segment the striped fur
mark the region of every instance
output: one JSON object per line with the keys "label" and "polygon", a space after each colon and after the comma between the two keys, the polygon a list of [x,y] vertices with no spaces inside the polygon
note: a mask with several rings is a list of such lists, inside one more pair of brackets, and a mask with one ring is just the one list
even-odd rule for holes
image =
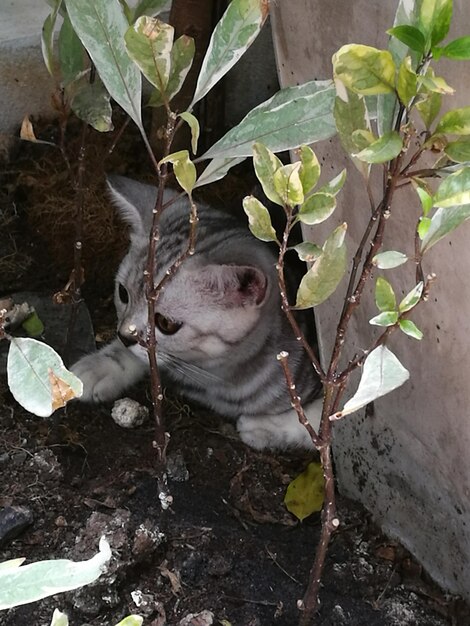
{"label": "striped fur", "polygon": [[[175,275],[166,285],[156,302],[156,312],[181,326],[173,335],[157,331],[158,357],[164,382],[182,395],[224,416],[238,420],[239,433],[247,443],[257,448],[297,445],[309,447],[310,443],[292,410],[281,366],[276,357],[281,350],[287,351],[297,390],[305,405],[312,403],[319,393],[320,385],[311,365],[281,310],[275,265],[277,259],[269,246],[257,240],[231,216],[200,203],[195,254],[185,260]],[[147,371],[147,357],[145,349],[137,343],[131,343],[133,336],[129,329],[135,327],[139,333],[145,334],[147,312],[143,276],[147,255],[148,235],[156,194],[155,188],[120,177],[112,177],[108,184],[121,217],[131,226],[129,250],[118,271],[116,279],[115,302],[118,315],[118,332],[121,337],[97,353],[83,358],[72,368],[84,381],[84,400],[103,401],[114,399]],[[162,214],[156,268],[157,282],[186,247],[189,233],[189,204],[168,191],[165,200],[175,200]],[[299,313],[298,321],[304,327],[313,320],[310,313]],[[310,410],[317,426],[320,402],[316,400]]]}

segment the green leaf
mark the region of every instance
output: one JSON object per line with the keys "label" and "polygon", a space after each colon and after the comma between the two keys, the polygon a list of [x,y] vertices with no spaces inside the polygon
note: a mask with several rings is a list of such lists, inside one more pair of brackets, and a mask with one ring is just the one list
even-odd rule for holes
{"label": "green leaf", "polygon": [[68,15],[66,15],[59,33],[58,41],[59,61],[63,86],[67,88],[72,83],[87,69],[87,64],[85,58],[85,50],[71,23]]}
{"label": "green leaf", "polygon": [[43,334],[44,330],[44,326],[41,320],[34,309],[33,312],[25,319],[21,325],[22,327],[30,337],[37,337]]}
{"label": "green leaf", "polygon": [[376,280],[375,295],[375,300],[377,308],[382,312],[387,311],[396,310],[396,300],[395,295],[393,289],[391,285],[387,280],[380,276]]}
{"label": "green leaf", "polygon": [[418,340],[421,340],[423,337],[423,332],[410,320],[404,319],[399,321],[399,326],[402,331],[409,336]]}
{"label": "green leaf", "polygon": [[338,133],[343,147],[348,154],[352,154],[357,152],[357,146],[353,139],[353,134],[358,130],[370,131],[367,117],[366,106],[362,97],[349,90],[346,91],[345,98],[336,97],[334,107],[334,117]]}
{"label": "green leaf", "polygon": [[90,584],[102,574],[105,565],[111,558],[111,548],[103,536],[98,547],[100,551],[87,561],[75,562],[66,559],[50,560],[41,561],[9,569],[0,569],[0,610],[6,609],[34,602],[40,599]]}
{"label": "green leaf", "polygon": [[395,88],[395,65],[390,52],[363,45],[350,44],[343,47],[333,55],[333,67],[335,79],[339,80],[347,87],[358,94],[367,95],[373,95],[384,93],[393,92]]}
{"label": "green leaf", "polygon": [[301,163],[299,174],[303,189],[304,195],[308,194],[316,185],[320,177],[321,169],[317,156],[311,148],[305,145],[304,145],[299,148],[298,153]]}
{"label": "green leaf", "polygon": [[345,181],[346,181],[347,171],[346,169],[343,169],[338,175],[319,189],[318,188],[318,192],[326,193],[335,196],[339,193],[344,185]]}
{"label": "green leaf", "polygon": [[422,253],[427,252],[430,248],[447,235],[453,231],[470,217],[470,204],[453,207],[443,209],[438,209],[433,216],[428,230],[422,239],[421,248]]}
{"label": "green leaf", "polygon": [[386,163],[399,155],[403,147],[403,140],[399,133],[395,131],[390,131],[375,141],[366,148],[354,155],[358,159],[370,163]]}
{"label": "green leaf", "polygon": [[470,203],[470,167],[463,167],[458,171],[450,175],[442,181],[433,199],[434,206],[445,208],[462,205]]}
{"label": "green leaf", "polygon": [[470,138],[466,139],[458,140],[457,141],[448,143],[444,150],[445,154],[453,161],[458,163],[462,163],[470,161]]}
{"label": "green leaf", "polygon": [[242,156],[241,158],[219,158],[213,159],[198,178],[194,187],[200,187],[222,179],[231,168],[245,160]]}
{"label": "green leaf", "polygon": [[400,303],[398,308],[400,313],[404,313],[410,310],[416,306],[420,300],[423,291],[424,285],[423,281],[420,281],[403,299]]}
{"label": "green leaf", "polygon": [[409,258],[403,253],[396,251],[384,251],[374,256],[372,260],[373,265],[374,265],[380,269],[391,269],[399,266],[405,263]]}
{"label": "green leaf", "polygon": [[442,95],[436,92],[432,92],[427,94],[421,94],[422,100],[416,103],[416,107],[427,129],[429,129],[440,111],[442,102]]}
{"label": "green leaf", "polygon": [[203,155],[201,159],[220,157],[251,156],[253,143],[259,140],[275,153],[296,148],[303,144],[315,142],[332,137],[336,132],[332,111],[334,95],[334,87],[331,81],[312,81],[296,87],[288,87],[281,90],[271,98],[254,109],[234,128],[223,137]]}
{"label": "green leaf", "polygon": [[419,26],[432,46],[434,46],[444,39],[447,35],[449,30],[452,14],[452,0],[422,0],[419,15]]}
{"label": "green leaf", "polygon": [[352,140],[356,148],[355,152],[360,151],[368,147],[372,144],[377,140],[376,136],[369,130],[365,130],[359,129],[361,130],[355,130],[352,135]]}
{"label": "green leaf", "polygon": [[193,154],[196,154],[197,150],[198,141],[200,133],[200,128],[199,123],[196,117],[192,114],[187,111],[179,114],[179,115],[189,126],[191,130],[191,146]]}
{"label": "green leaf", "polygon": [[391,35],[403,43],[409,48],[420,53],[423,53],[425,49],[425,37],[421,31],[417,27],[407,24],[402,24],[386,30],[387,34]]}
{"label": "green leaf", "polygon": [[423,241],[431,226],[432,221],[430,218],[426,217],[420,217],[419,222],[417,227],[417,231],[420,239]]}
{"label": "green leaf", "polygon": [[[418,9],[419,1],[399,0],[393,23],[393,27],[410,26],[417,29],[418,23]],[[406,56],[412,56],[415,68],[421,60],[423,55],[422,52],[416,51],[411,46],[406,44],[395,37],[389,39],[388,47],[397,66],[401,63],[402,59]],[[424,39],[424,34],[420,35],[415,32],[408,31],[409,36],[418,41],[416,46],[419,46],[419,40]],[[392,127],[379,130],[379,134],[392,129]],[[419,27],[417,30],[420,32]]]}
{"label": "green leaf", "polygon": [[439,93],[445,95],[452,95],[456,92],[452,87],[448,85],[444,78],[435,76],[433,72],[429,72],[424,76],[419,76],[418,82],[425,87],[427,91],[432,92]]}
{"label": "green leaf", "polygon": [[423,210],[423,215],[426,217],[430,211],[433,206],[433,198],[428,192],[428,191],[421,186],[412,181],[413,182],[413,186],[416,190]]}
{"label": "green leaf", "polygon": [[276,232],[272,226],[269,211],[258,199],[253,196],[248,196],[243,199],[243,207],[245,212],[248,217],[250,230],[255,237],[263,241],[277,241]]}
{"label": "green leaf", "polygon": [[[133,20],[133,12],[131,8],[129,6],[126,0],[118,0],[121,6],[125,16],[128,23],[128,24],[132,24]],[[47,3],[48,0],[46,0]]]}
{"label": "green leaf", "polygon": [[232,0],[224,14],[214,30],[202,64],[194,96],[189,109],[193,107],[195,103],[202,99],[215,84],[224,76],[246,51],[258,35],[268,15],[268,4],[262,0]]}
{"label": "green leaf", "polygon": [[133,11],[132,22],[136,20],[143,15],[147,15],[152,17],[159,14],[164,11],[170,9],[171,5],[171,0],[140,0],[135,7]]}
{"label": "green leaf", "polygon": [[146,78],[161,94],[165,94],[170,75],[171,62],[170,57],[172,48],[174,33],[173,27],[157,19],[142,15],[125,33],[125,41],[128,53]]}
{"label": "green leaf", "polygon": [[310,242],[303,242],[293,247],[294,250],[296,250],[300,260],[306,262],[310,263],[316,260],[321,256],[322,252],[322,248]]}
{"label": "green leaf", "polygon": [[284,503],[287,509],[301,521],[310,515],[315,512],[321,511],[323,505],[325,485],[322,467],[320,463],[311,462],[304,471],[292,481],[287,488]]}
{"label": "green leaf", "polygon": [[397,91],[401,101],[406,108],[412,99],[417,95],[417,76],[412,67],[411,57],[405,57],[403,60],[399,68],[397,82]]}
{"label": "green leaf", "polygon": [[267,198],[276,204],[283,206],[283,201],[276,189],[274,183],[274,175],[283,165],[279,158],[262,143],[256,142],[253,146],[253,160],[255,172],[258,179],[262,186],[264,192]]}
{"label": "green leaf", "polygon": [[336,289],[344,275],[346,269],[347,261],[346,245],[344,241],[347,225],[342,224],[330,234],[322,249],[322,253],[303,277],[298,290],[295,307],[299,309],[304,309],[314,307],[326,300]]}
{"label": "green leaf", "polygon": [[197,175],[195,164],[190,159],[188,150],[182,150],[177,152],[176,152],[169,155],[160,161],[159,164],[169,162],[173,164],[173,170],[178,182],[183,189],[190,195],[195,186]]}
{"label": "green leaf", "polygon": [[41,48],[44,62],[48,71],[51,76],[54,76],[54,57],[53,53],[54,41],[54,31],[57,15],[61,7],[62,0],[53,0],[52,4],[53,10],[46,18],[42,27],[41,44]]}
{"label": "green leaf", "polygon": [[116,626],[142,626],[143,622],[144,621],[142,617],[138,615],[129,615],[117,624]]}
{"label": "green leaf", "polygon": [[397,388],[409,379],[409,373],[402,365],[394,354],[385,346],[381,345],[370,352],[364,363],[361,379],[357,390],[353,397],[347,402],[342,410],[334,414],[330,419],[338,419],[355,411],[363,407]]}
{"label": "green leaf", "polygon": [[470,106],[449,111],[443,115],[436,128],[435,134],[445,134],[470,135]]}
{"label": "green leaf", "polygon": [[369,320],[369,324],[383,327],[387,327],[392,326],[396,324],[398,320],[398,311],[385,311]]}
{"label": "green leaf", "polygon": [[98,76],[93,83],[89,82],[87,77],[82,77],[77,81],[69,85],[67,92],[70,96],[72,109],[79,119],[81,119],[100,132],[108,132],[113,130],[112,117],[112,109],[109,94]]}
{"label": "green leaf", "polygon": [[[183,35],[174,42],[170,55],[170,74],[165,94],[167,101],[170,101],[180,90],[192,65],[195,52],[195,46],[194,39],[185,35]],[[162,106],[165,102],[160,92],[156,89],[152,94],[147,105],[154,107]]]}
{"label": "green leaf", "polygon": [[16,401],[28,411],[42,417],[48,417],[58,408],[65,405],[67,401],[82,395],[83,386],[81,382],[76,376],[66,369],[60,356],[49,346],[44,343],[31,338],[11,338],[7,362],[7,374],[9,388]]}
{"label": "green leaf", "polygon": [[333,195],[321,192],[317,192],[308,197],[301,206],[297,216],[299,221],[308,225],[313,225],[321,223],[331,216],[336,206],[336,200]]}
{"label": "green leaf", "polygon": [[466,36],[455,39],[442,48],[442,54],[448,58],[456,60],[470,60],[470,36]]}
{"label": "green leaf", "polygon": [[111,96],[125,111],[133,120],[141,131],[143,131],[141,112],[141,75],[139,70],[129,57],[125,47],[124,37],[128,27],[128,23],[118,0],[67,0],[67,10],[74,29],[88,52],[104,84]]}
{"label": "green leaf", "polygon": [[284,165],[277,169],[273,177],[274,186],[275,190],[281,199],[282,203],[291,207],[303,203],[304,197],[303,188],[299,173],[301,165],[300,161],[292,164]]}
{"label": "green leaf", "polygon": [[395,93],[386,93],[377,95],[377,130],[380,137],[393,129],[396,122],[396,116],[398,111],[399,101]]}

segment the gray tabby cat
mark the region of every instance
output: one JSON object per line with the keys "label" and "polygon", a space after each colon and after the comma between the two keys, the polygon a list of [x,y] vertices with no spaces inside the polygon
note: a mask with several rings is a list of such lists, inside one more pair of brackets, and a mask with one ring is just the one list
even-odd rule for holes
{"label": "gray tabby cat", "polygon": [[[270,247],[259,241],[233,217],[203,204],[198,204],[199,219],[195,254],[185,260],[175,275],[166,285],[157,302],[155,317],[159,360],[163,381],[179,393],[222,415],[236,420],[241,440],[255,448],[311,447],[310,439],[291,406],[282,369],[276,357],[281,350],[289,351],[289,363],[300,395],[312,425],[318,427],[321,405],[319,380],[281,310],[275,266],[276,258]],[[148,371],[147,351],[136,342],[134,327],[138,333],[146,332],[147,306],[144,291],[143,274],[147,255],[148,235],[156,199],[156,188],[114,175],[108,182],[114,201],[121,216],[130,226],[130,247],[116,275],[115,300],[118,319],[118,338],[96,353],[83,357],[71,368],[84,384],[83,400],[98,402],[113,400]],[[175,200],[162,215],[157,267],[157,281],[186,247],[189,233],[189,207],[187,199]],[[166,191],[165,201],[176,197],[176,192]]]}

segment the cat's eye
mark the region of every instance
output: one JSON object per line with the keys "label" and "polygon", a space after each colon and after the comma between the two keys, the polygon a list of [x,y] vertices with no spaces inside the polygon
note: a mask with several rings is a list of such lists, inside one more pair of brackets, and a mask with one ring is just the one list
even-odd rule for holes
{"label": "cat's eye", "polygon": [[123,304],[127,304],[129,301],[129,296],[127,291],[125,287],[120,283],[119,282],[118,291],[119,298]]}
{"label": "cat's eye", "polygon": [[159,331],[166,335],[170,335],[174,334],[182,327],[182,323],[174,321],[166,317],[159,313],[155,313],[155,324]]}

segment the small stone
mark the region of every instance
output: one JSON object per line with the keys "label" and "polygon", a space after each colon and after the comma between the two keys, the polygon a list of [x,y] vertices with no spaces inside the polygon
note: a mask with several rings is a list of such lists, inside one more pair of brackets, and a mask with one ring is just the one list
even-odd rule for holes
{"label": "small stone", "polygon": [[115,423],[124,428],[136,428],[142,425],[147,417],[149,412],[147,407],[141,405],[137,402],[129,398],[124,398],[116,401],[114,404],[111,412],[111,416]]}
{"label": "small stone", "polygon": [[195,614],[191,613],[184,617],[178,624],[178,626],[211,626],[214,622],[214,615],[211,611],[207,610],[203,610],[202,612]]}
{"label": "small stone", "polygon": [[0,547],[8,543],[17,537],[29,526],[33,523],[33,515],[31,511],[25,507],[17,506],[10,507],[6,507],[0,510]]}

